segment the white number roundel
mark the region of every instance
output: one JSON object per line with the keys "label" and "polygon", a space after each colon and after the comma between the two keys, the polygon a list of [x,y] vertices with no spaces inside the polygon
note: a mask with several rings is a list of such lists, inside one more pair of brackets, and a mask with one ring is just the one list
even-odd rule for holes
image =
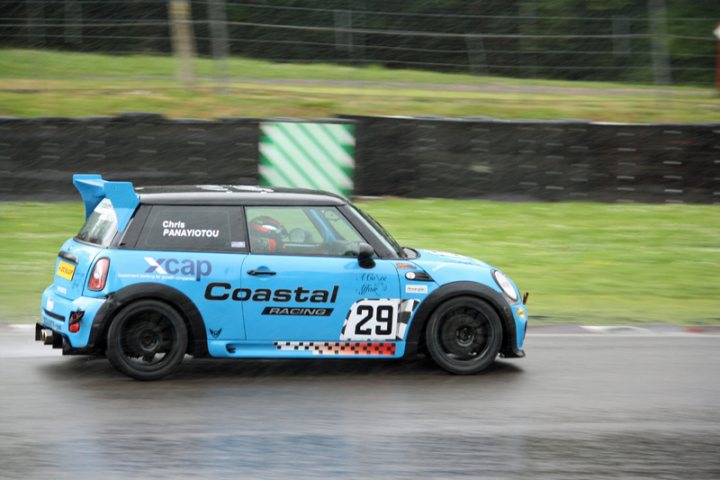
{"label": "white number roundel", "polygon": [[354,303],[351,307],[342,329],[340,340],[395,340],[397,335],[400,300],[396,299],[365,299]]}

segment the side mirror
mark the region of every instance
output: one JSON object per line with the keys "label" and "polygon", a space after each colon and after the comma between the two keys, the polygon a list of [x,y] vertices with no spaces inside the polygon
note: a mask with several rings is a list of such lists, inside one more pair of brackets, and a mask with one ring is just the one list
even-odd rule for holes
{"label": "side mirror", "polygon": [[363,268],[372,268],[376,265],[373,257],[375,253],[374,249],[367,243],[360,243],[358,246],[358,261],[359,265]]}

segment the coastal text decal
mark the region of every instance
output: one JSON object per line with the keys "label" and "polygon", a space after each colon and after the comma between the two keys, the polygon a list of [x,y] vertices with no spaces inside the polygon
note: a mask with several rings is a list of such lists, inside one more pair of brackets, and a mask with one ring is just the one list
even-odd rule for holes
{"label": "coastal text decal", "polygon": [[[339,285],[334,285],[332,290],[316,289],[318,290],[310,290],[300,286],[294,289],[278,289],[274,290],[262,288],[253,290],[246,288],[234,288],[230,283],[218,282],[214,282],[207,285],[204,296],[208,300],[215,300],[222,301],[230,299],[234,301],[271,302],[269,301],[283,303],[289,302],[298,303],[335,303],[338,295],[339,289]],[[293,313],[289,313],[267,312],[263,311],[263,314],[285,314],[296,315]]]}

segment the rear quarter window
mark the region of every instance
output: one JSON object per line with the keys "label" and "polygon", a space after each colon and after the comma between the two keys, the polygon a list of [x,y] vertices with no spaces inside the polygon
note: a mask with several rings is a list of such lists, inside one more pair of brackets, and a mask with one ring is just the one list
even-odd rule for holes
{"label": "rear quarter window", "polygon": [[238,253],[247,251],[242,207],[236,206],[177,206],[153,205],[141,232],[135,248],[147,250],[199,251],[208,252],[234,252]]}
{"label": "rear quarter window", "polygon": [[75,238],[81,241],[98,245],[105,247],[109,246],[117,232],[117,218],[112,203],[109,199],[105,198],[98,204],[81,229]]}

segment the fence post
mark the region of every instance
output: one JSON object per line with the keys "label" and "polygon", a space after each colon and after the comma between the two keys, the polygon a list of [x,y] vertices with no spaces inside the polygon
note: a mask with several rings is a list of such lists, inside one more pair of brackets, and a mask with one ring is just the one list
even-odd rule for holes
{"label": "fence post", "polygon": [[[351,13],[351,28],[355,29],[356,28],[363,29],[367,27],[367,17],[366,19],[367,4],[366,0],[359,0],[351,3],[354,9]],[[365,64],[365,45],[366,41],[364,33],[354,31],[351,33],[353,40],[352,39],[353,49],[353,59],[355,63]]]}
{"label": "fence post", "polygon": [[82,43],[82,28],[80,25],[82,21],[82,12],[80,4],[75,0],[66,0],[64,6],[64,19],[65,23],[64,34],[64,40],[66,44],[79,45]]}
{"label": "fence post", "polygon": [[345,51],[350,59],[352,58],[353,48],[352,21],[352,10],[339,10],[334,10],[335,38],[335,46],[337,51]]}
{"label": "fence post", "polygon": [[177,74],[177,79],[187,87],[191,86],[194,81],[192,66],[192,61],[195,55],[194,40],[192,25],[190,5],[189,0],[170,0],[168,5],[171,24],[172,40],[174,53],[178,61]]}
{"label": "fence post", "polygon": [[717,93],[720,93],[720,24],[719,22],[713,32],[718,41],[716,43],[716,72],[715,70],[716,78],[715,76]]}
{"label": "fence post", "polygon": [[525,72],[525,76],[533,78],[537,77],[538,71],[537,61],[538,57],[537,53],[538,49],[538,40],[535,36],[538,31],[536,6],[534,0],[522,2],[519,6],[519,15],[527,17],[526,19],[518,18],[520,28],[518,29],[520,34],[529,36],[528,37],[520,38],[519,43],[521,51],[520,58],[527,62],[524,69],[518,71]]}
{"label": "fence post", "polygon": [[211,45],[215,75],[220,86],[219,91],[224,94],[227,88],[228,73],[228,58],[229,54],[228,35],[226,17],[226,7],[225,0],[208,0],[208,16],[210,20],[210,24],[212,41]]}
{"label": "fence post", "polygon": [[630,39],[628,35],[631,33],[629,19],[627,16],[613,15],[612,20],[613,48],[613,55],[616,56],[628,57],[631,53],[632,48]]}
{"label": "fence post", "polygon": [[652,60],[654,73],[654,77],[656,85],[672,85],[672,77],[670,65],[667,29],[667,10],[665,0],[648,0],[648,13],[650,30],[652,41]]}
{"label": "fence post", "polygon": [[471,72],[475,74],[488,74],[487,61],[482,35],[472,34],[465,34],[465,39],[466,47],[470,69]]}
{"label": "fence post", "polygon": [[46,33],[44,24],[45,22],[45,7],[44,3],[25,2],[25,7],[27,16],[26,21],[26,25],[28,33],[28,47],[31,48],[44,47],[45,43],[45,37]]}

